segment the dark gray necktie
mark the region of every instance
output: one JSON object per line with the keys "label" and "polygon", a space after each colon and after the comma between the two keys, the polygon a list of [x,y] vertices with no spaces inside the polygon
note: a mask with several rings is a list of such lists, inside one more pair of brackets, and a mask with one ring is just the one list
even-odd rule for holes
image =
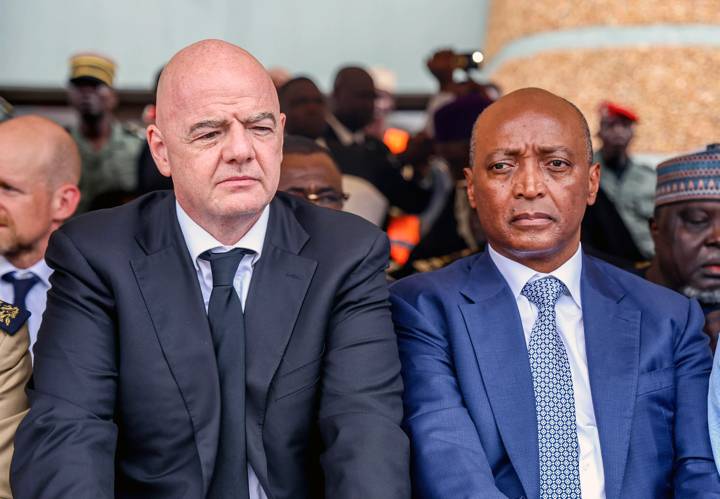
{"label": "dark gray necktie", "polygon": [[26,309],[26,298],[33,286],[40,282],[40,278],[31,272],[27,277],[19,278],[15,276],[15,270],[2,275],[2,280],[12,284],[14,293],[13,302],[14,305],[22,309]]}
{"label": "dark gray necktie", "polygon": [[240,262],[243,256],[253,251],[237,248],[225,253],[215,253],[205,252],[199,257],[210,262],[213,280],[213,286],[208,307],[208,317],[216,356],[221,395],[221,417],[218,448],[214,471],[208,494],[208,499],[249,499],[247,468],[245,416],[245,344],[244,317],[241,301],[233,286],[233,282]]}

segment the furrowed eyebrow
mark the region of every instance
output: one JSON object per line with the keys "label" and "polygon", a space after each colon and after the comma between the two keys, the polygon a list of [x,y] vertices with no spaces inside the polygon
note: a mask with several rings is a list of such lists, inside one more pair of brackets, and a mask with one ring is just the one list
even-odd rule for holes
{"label": "furrowed eyebrow", "polygon": [[547,146],[545,147],[539,147],[538,149],[540,153],[546,154],[550,154],[559,152],[564,153],[570,156],[573,156],[573,151],[568,148],[564,146]]}
{"label": "furrowed eyebrow", "polygon": [[486,161],[490,161],[494,160],[498,156],[517,156],[521,154],[521,150],[516,148],[511,148],[507,149],[496,149],[489,152],[485,157]]}
{"label": "furrowed eyebrow", "polygon": [[269,112],[262,112],[251,116],[244,120],[244,124],[246,125],[250,124],[254,124],[267,119],[268,120],[272,121],[273,125],[276,125],[276,119],[273,113]]}
{"label": "furrowed eyebrow", "polygon": [[188,135],[192,135],[195,132],[200,129],[207,128],[211,129],[218,128],[222,128],[227,126],[228,122],[225,120],[206,120],[193,124],[188,131]]}

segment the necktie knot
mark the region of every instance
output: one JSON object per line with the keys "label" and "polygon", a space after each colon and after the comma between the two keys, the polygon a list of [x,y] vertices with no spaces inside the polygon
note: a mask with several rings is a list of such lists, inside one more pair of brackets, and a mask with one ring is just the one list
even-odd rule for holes
{"label": "necktie knot", "polygon": [[534,304],[540,309],[545,308],[554,308],[560,297],[569,292],[566,287],[561,281],[554,277],[550,276],[526,283],[521,292],[522,295],[526,296],[529,301]]}
{"label": "necktie knot", "polygon": [[236,248],[229,251],[221,253],[214,253],[207,251],[201,254],[199,258],[210,262],[213,281],[213,287],[224,286],[233,286],[233,282],[240,262],[245,255],[255,253],[251,250],[240,248]]}
{"label": "necktie knot", "polygon": [[11,284],[12,284],[14,293],[13,304],[21,308],[26,308],[26,298],[31,289],[40,281],[39,277],[33,273],[29,273],[26,277],[16,277],[16,271],[11,271],[2,275],[2,280]]}

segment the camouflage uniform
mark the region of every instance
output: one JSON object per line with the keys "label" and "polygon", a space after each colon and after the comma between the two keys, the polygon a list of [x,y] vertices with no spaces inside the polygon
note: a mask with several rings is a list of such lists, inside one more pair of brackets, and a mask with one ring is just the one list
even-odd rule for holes
{"label": "camouflage uniform", "polygon": [[138,175],[138,159],[143,141],[137,134],[118,122],[114,122],[109,140],[100,151],[96,151],[91,144],[80,134],[78,129],[71,129],[70,131],[78,146],[82,162],[82,173],[79,186],[82,195],[78,212],[85,212],[89,204],[97,195],[110,190],[122,190],[133,191],[137,189]]}

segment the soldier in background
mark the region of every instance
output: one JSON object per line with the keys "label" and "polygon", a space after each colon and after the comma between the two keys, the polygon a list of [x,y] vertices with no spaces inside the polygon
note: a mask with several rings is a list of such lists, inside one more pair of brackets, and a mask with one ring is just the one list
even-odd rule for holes
{"label": "soldier in background", "polygon": [[[642,257],[649,258],[653,255],[653,243],[647,223],[653,214],[655,195],[656,174],[654,167],[636,162],[629,154],[628,149],[634,135],[634,129],[639,117],[631,110],[616,104],[605,102],[600,105],[600,128],[598,134],[603,146],[594,155],[594,161],[601,165],[601,192],[611,203],[630,234],[632,241]],[[631,250],[626,254],[633,254]]]}
{"label": "soldier in background", "polygon": [[83,53],[70,58],[70,75],[68,93],[70,105],[78,112],[78,125],[69,131],[78,145],[82,162],[82,174],[79,187],[82,194],[79,212],[85,211],[96,196],[106,191],[115,190],[135,191],[138,181],[137,162],[143,141],[138,135],[118,122],[113,114],[117,104],[117,96],[113,86],[116,66],[114,62],[100,54]]}

